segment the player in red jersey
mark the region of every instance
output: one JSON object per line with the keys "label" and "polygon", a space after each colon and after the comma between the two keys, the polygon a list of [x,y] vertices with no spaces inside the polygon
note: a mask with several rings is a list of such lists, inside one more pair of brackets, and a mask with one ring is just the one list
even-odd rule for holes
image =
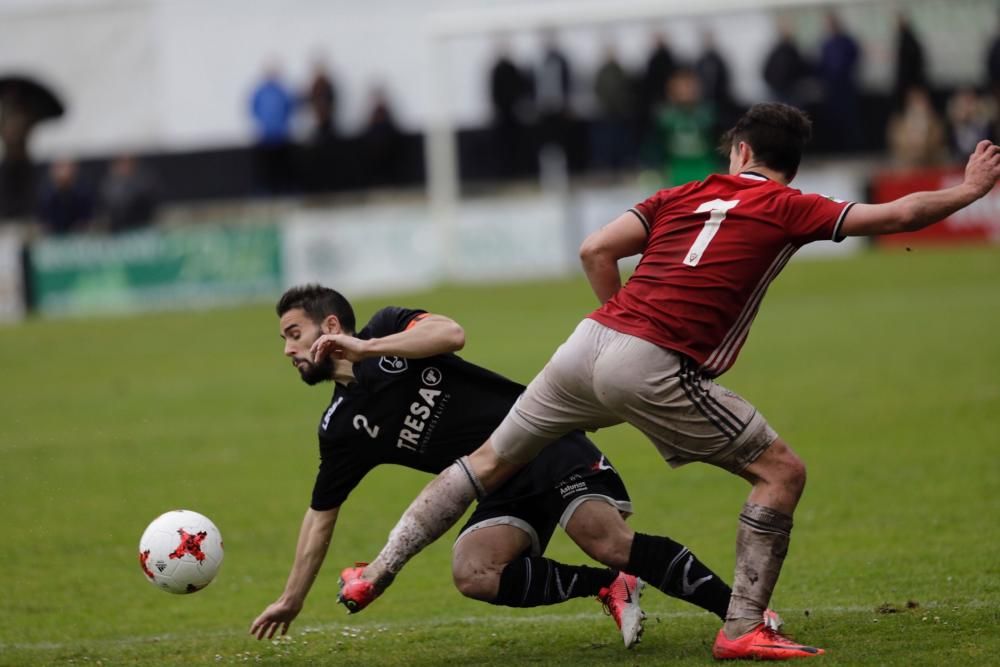
{"label": "player in red jersey", "polygon": [[[716,637],[713,654],[717,658],[788,659],[818,655],[824,651],[790,641],[762,619],[788,548],[793,513],[806,483],[805,465],[747,401],[713,381],[734,363],[768,285],[798,248],[810,241],[918,230],[982,198],[1000,179],[1000,148],[984,140],[969,158],[963,184],[937,191],[915,193],[881,205],[853,204],[801,193],[787,186],[795,175],[810,131],[810,121],[798,109],[782,104],[759,104],[751,108],[724,137],[730,157],[729,173],[659,192],[587,238],[580,251],[584,270],[602,306],[582,322],[525,391],[489,440],[477,451],[448,468],[421,493],[397,524],[381,554],[358,576],[358,589],[376,596],[406,561],[455,522],[477,494],[492,490],[557,437],[574,428],[594,429],[627,421],[645,433],[672,467],[695,461],[717,465],[749,481],[753,487],[739,517],[735,577],[726,621]],[[641,252],[641,259],[629,282],[622,287],[617,260]],[[658,559],[654,548],[631,556],[632,572],[639,576]]]}

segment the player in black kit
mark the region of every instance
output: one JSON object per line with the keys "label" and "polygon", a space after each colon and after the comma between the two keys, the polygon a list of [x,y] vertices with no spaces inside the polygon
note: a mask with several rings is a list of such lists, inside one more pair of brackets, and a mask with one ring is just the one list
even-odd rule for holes
{"label": "player in black kit", "polygon": [[[276,305],[285,352],[308,385],[334,380],[334,393],[319,423],[320,464],[310,503],[301,528],[294,563],[282,595],[254,620],[249,631],[260,639],[289,629],[322,565],[342,503],[367,473],[377,465],[391,463],[436,474],[480,446],[507,413],[525,387],[453,354],[464,346],[464,330],[452,319],[423,311],[391,307],[379,310],[356,335],[353,308],[339,292],[313,284],[289,289]],[[606,457],[578,430],[558,440],[500,489],[482,499],[455,542],[452,567],[455,584],[464,595],[498,605],[521,607],[555,604],[574,597],[595,596],[609,608],[628,648],[640,639],[643,615],[638,603],[643,579],[664,592],[724,617],[732,590],[685,547],[667,538],[633,532],[624,521],[633,508],[624,484]],[[608,568],[562,564],[542,556],[558,523],[582,550]]]}

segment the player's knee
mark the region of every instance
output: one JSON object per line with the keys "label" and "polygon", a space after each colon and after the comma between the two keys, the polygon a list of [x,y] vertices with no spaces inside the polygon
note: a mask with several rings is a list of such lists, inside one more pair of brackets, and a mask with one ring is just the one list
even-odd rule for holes
{"label": "player's knee", "polygon": [[475,564],[468,564],[453,567],[453,579],[455,587],[463,596],[482,601],[492,601],[496,597],[499,584],[499,574],[489,568],[476,566]]}
{"label": "player's knee", "polygon": [[804,490],[806,484],[807,474],[805,463],[796,456],[796,460],[792,466],[789,476],[788,484],[790,491],[794,493],[797,498],[801,496]]}
{"label": "player's knee", "polygon": [[807,474],[806,466],[804,462],[792,449],[783,442],[779,440],[772,445],[774,460],[772,467],[773,481],[780,483],[790,493],[797,497],[801,496],[805,486]]}

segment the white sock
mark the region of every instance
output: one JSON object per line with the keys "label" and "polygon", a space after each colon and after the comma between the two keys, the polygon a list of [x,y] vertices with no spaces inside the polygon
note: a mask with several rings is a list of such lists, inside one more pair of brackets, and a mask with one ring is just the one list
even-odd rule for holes
{"label": "white sock", "polygon": [[387,542],[377,557],[366,569],[364,579],[377,581],[385,587],[410,559],[443,534],[457,522],[477,496],[477,487],[468,467],[462,461],[457,461],[429,483],[411,504],[391,532]]}

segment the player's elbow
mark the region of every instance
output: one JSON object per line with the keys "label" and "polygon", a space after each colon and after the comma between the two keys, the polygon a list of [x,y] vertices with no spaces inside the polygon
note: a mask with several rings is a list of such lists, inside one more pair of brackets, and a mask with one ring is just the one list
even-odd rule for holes
{"label": "player's elbow", "polygon": [[585,268],[602,264],[610,259],[609,249],[603,244],[597,234],[593,234],[585,239],[581,245],[579,251],[579,258],[582,264]]}
{"label": "player's elbow", "polygon": [[600,253],[600,244],[595,239],[593,234],[584,239],[579,249],[579,257],[584,263]]}
{"label": "player's elbow", "polygon": [[452,320],[448,326],[446,331],[444,333],[445,338],[451,351],[457,351],[463,349],[466,341],[465,334],[463,327]]}

